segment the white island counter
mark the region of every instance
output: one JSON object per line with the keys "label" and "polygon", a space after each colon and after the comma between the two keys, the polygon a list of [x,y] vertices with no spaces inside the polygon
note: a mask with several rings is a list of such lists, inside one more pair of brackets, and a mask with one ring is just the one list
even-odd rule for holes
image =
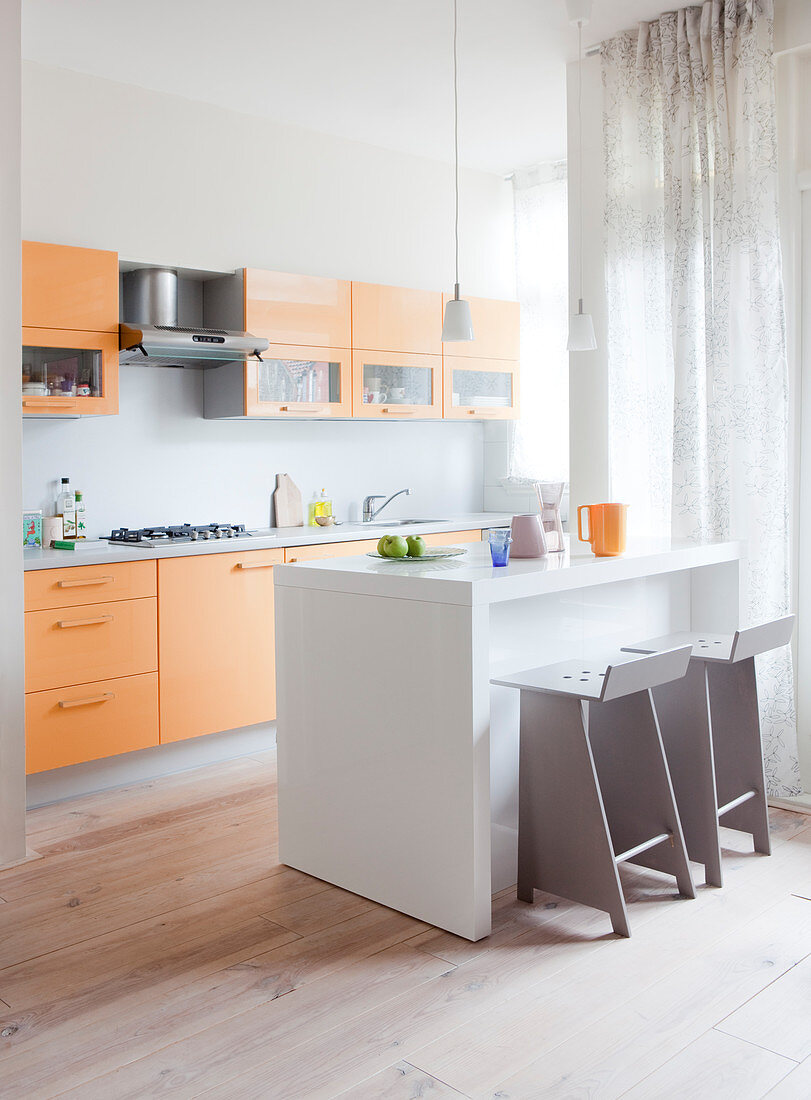
{"label": "white island counter", "polygon": [[636,640],[684,629],[734,630],[738,625],[740,543],[638,542],[622,558],[604,559],[563,553],[493,569],[487,545],[473,545],[463,557],[427,563],[348,558],[276,567],[276,618],[280,857],[286,864],[472,940],[489,934],[491,894],[516,882],[518,693],[489,685],[491,677],[569,658],[608,655]]}

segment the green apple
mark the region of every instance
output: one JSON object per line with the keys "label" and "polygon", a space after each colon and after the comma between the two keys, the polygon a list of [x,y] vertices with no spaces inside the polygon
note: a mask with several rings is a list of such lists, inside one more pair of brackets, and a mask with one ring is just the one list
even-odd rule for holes
{"label": "green apple", "polygon": [[388,537],[389,536],[384,536],[379,539],[377,546],[377,553],[381,556],[387,556],[385,552],[384,545]]}
{"label": "green apple", "polygon": [[426,551],[426,545],[424,539],[418,535],[407,537],[408,552],[408,556],[413,557],[422,557]]}
{"label": "green apple", "polygon": [[402,558],[406,556],[408,552],[408,545],[406,539],[398,535],[385,536],[381,541],[382,545],[382,552],[383,556],[391,558]]}

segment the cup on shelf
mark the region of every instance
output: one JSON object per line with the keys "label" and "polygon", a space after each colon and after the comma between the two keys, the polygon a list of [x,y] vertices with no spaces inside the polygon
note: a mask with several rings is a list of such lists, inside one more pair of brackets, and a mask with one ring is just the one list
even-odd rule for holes
{"label": "cup on shelf", "polygon": [[501,529],[491,530],[488,534],[492,563],[494,567],[506,566],[509,562],[510,550],[510,545],[512,540],[510,529]]}
{"label": "cup on shelf", "polygon": [[[601,503],[578,506],[578,534],[580,541],[589,542],[593,553],[598,557],[620,556],[626,550],[626,525],[628,505],[620,503]],[[583,534],[582,514],[585,510],[587,517],[587,535]]]}
{"label": "cup on shelf", "polygon": [[406,391],[404,387],[393,387],[390,392],[389,399],[395,403],[404,403],[406,394]]}

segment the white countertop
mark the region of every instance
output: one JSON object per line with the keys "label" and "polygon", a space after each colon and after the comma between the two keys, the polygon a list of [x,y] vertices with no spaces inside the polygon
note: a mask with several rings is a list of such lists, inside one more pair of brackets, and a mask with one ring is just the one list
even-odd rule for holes
{"label": "white countertop", "polygon": [[611,582],[638,578],[736,560],[742,556],[742,544],[738,542],[691,543],[685,540],[640,539],[633,541],[622,557],[596,558],[580,543],[574,552],[552,553],[541,559],[511,559],[507,567],[493,568],[488,544],[471,544],[463,557],[429,561],[380,560],[364,556],[278,566],[274,573],[275,585],[282,586],[381,596],[449,604],[475,605],[495,603]]}
{"label": "white countertop", "polygon": [[453,516],[441,521],[395,526],[384,518],[372,524],[345,523],[327,528],[297,527],[260,529],[251,532],[251,538],[197,541],[152,548],[135,545],[112,544],[102,540],[80,540],[75,550],[24,550],[24,569],[31,570],[188,556],[192,555],[292,547],[374,539],[390,533],[409,534],[451,532],[509,525],[511,514],[482,512]]}

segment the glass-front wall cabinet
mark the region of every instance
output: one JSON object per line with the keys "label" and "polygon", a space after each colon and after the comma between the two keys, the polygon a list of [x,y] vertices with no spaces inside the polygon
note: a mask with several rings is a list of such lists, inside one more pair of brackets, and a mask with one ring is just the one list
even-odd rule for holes
{"label": "glass-front wall cabinet", "polygon": [[353,416],[389,419],[404,417],[432,418],[441,416],[441,356],[357,351],[353,353]]}
{"label": "glass-front wall cabinet", "polygon": [[471,418],[514,419],[518,416],[518,363],[513,361],[479,360],[446,354],[444,362],[445,388],[444,417],[449,418],[467,419]]}
{"label": "glass-front wall cabinet", "polygon": [[272,357],[272,348],[267,350],[261,362],[247,363],[246,415],[346,416],[350,414],[350,355],[348,351],[321,349],[288,349],[278,357]]}
{"label": "glass-front wall cabinet", "polygon": [[59,415],[105,414],[117,411],[118,402],[117,385],[118,337],[112,334],[27,328],[22,331],[21,388],[23,414],[44,416]]}

